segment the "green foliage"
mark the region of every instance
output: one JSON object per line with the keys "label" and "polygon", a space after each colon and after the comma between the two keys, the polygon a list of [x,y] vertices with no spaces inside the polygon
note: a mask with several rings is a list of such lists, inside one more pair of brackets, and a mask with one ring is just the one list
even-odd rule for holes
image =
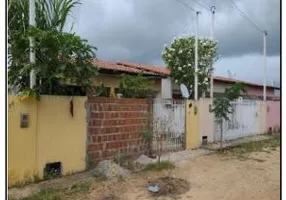
{"label": "green foliage", "polygon": [[160,171],[164,170],[171,169],[175,168],[174,164],[169,161],[163,161],[159,162],[153,163],[147,165],[144,169],[144,170],[149,171]]}
{"label": "green foliage", "polygon": [[91,182],[89,181],[82,181],[77,183],[76,183],[71,186],[69,193],[70,195],[78,193],[86,193],[90,190],[91,186]]}
{"label": "green foliage", "polygon": [[98,88],[97,95],[99,97],[108,97],[108,95],[105,87],[103,83],[102,82]]}
{"label": "green foliage", "polygon": [[140,74],[139,74],[135,76],[127,75],[123,75],[120,80],[120,93],[126,98],[144,98],[148,97],[151,93],[151,87],[153,83],[153,81],[149,80],[150,79],[144,77]]}
{"label": "green foliage", "polygon": [[242,92],[245,92],[245,85],[241,83],[237,83],[226,89],[223,95],[215,99],[213,103],[214,104],[212,109],[211,112],[214,112],[216,119],[220,122],[218,123],[222,123],[223,120],[229,120],[228,115],[228,114],[232,112],[231,105],[231,101],[235,100],[236,99],[240,96]]}
{"label": "green foliage", "polygon": [[[164,47],[162,54],[162,58],[165,63],[170,69],[172,73],[172,77],[175,83],[179,84],[183,83],[187,86],[189,90],[194,89],[195,63],[195,37],[193,36],[179,38],[174,40],[171,45]],[[198,39],[198,88],[199,96],[208,89],[209,85],[209,77],[212,70],[213,63],[218,59],[217,50],[217,43],[211,40],[203,38],[205,39]]]}
{"label": "green foliage", "polygon": [[225,89],[225,94],[228,100],[229,99],[231,101],[232,101],[238,98],[241,93],[242,91],[242,93],[246,93],[246,86],[242,83],[237,83],[235,84],[230,87]]}
{"label": "green foliage", "polygon": [[[67,17],[71,12],[72,8],[76,6],[80,2],[73,0],[42,0],[36,1],[36,18],[37,28],[30,27],[28,23],[28,0],[9,0],[9,7],[8,11],[9,21],[8,37],[9,49],[9,66],[8,81],[11,86],[18,89],[19,92],[26,93],[29,88],[29,73],[33,68],[37,75],[37,82],[34,91],[43,94],[64,94],[66,88],[62,85],[77,85],[85,91],[91,89],[92,78],[99,73],[92,63],[95,56],[95,47],[89,45],[87,41],[82,39],[74,33],[63,32]],[[33,50],[36,54],[36,62],[33,66],[29,60],[29,37],[35,38],[35,46]]]}
{"label": "green foliage", "polygon": [[39,192],[30,196],[20,199],[22,200],[59,200],[63,199],[58,195],[57,196],[56,190],[52,189],[44,189],[46,190],[42,190]]}

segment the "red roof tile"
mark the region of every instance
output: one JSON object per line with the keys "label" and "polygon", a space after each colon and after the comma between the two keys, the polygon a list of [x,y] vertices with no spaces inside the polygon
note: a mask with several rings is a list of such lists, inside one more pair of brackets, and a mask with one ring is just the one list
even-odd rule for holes
{"label": "red roof tile", "polygon": [[[148,75],[167,76],[171,76],[171,71],[166,67],[157,67],[149,65],[143,64],[133,63],[124,61],[116,62],[116,63],[105,61],[99,60],[95,60],[94,63],[99,69],[111,70],[114,71],[123,72],[136,73],[140,73]],[[239,82],[243,83],[247,85],[256,86],[262,87],[262,85],[254,83],[244,81],[236,79],[229,78],[218,76],[214,76],[214,80],[217,81],[232,83],[236,83]],[[267,87],[279,89],[278,87],[268,86]]]}
{"label": "red roof tile", "polygon": [[132,68],[138,69],[151,72],[154,73],[162,75],[167,75],[168,77],[171,73],[169,69],[165,67],[156,67],[144,64],[132,63],[124,61],[125,62],[120,61],[122,62],[117,62],[117,64]]}
{"label": "red roof tile", "polygon": [[120,62],[116,63],[105,61],[99,60],[95,60],[94,63],[95,67],[96,66],[100,69],[110,70],[114,71],[123,72],[136,73],[140,73],[148,75],[154,75],[163,76],[170,75],[170,73],[164,72],[162,69],[162,73],[160,69],[156,69],[156,67],[152,67],[143,65],[135,64],[130,64]]}

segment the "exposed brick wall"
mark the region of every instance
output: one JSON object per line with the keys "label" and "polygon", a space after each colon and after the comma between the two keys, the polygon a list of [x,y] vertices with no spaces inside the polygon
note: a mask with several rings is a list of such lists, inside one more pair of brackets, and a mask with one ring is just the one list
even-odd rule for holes
{"label": "exposed brick wall", "polygon": [[95,163],[104,159],[109,159],[116,155],[117,152],[123,152],[127,155],[133,156],[144,152],[143,137],[143,133],[147,125],[149,104],[147,99],[122,99],[98,97],[88,97],[87,104],[88,120],[87,147],[88,161],[90,165]]}

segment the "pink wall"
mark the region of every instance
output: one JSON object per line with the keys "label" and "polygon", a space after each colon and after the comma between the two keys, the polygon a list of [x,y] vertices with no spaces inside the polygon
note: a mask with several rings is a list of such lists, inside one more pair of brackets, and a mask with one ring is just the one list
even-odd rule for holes
{"label": "pink wall", "polygon": [[[258,95],[263,96],[263,87],[254,87],[248,86],[247,89],[247,95],[256,95],[254,96]],[[273,96],[274,94],[274,89],[270,88],[266,88],[267,90],[267,96]]]}
{"label": "pink wall", "polygon": [[272,131],[273,130],[277,127],[279,127],[280,130],[280,101],[267,101],[267,110],[266,127],[267,125],[266,130],[269,130],[269,127],[272,127]]}

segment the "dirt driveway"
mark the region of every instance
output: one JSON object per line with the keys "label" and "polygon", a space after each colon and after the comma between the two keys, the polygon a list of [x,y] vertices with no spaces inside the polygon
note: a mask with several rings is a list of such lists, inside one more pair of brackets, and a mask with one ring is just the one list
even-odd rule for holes
{"label": "dirt driveway", "polygon": [[[223,200],[276,200],[280,199],[280,147],[273,147],[269,149],[250,153],[245,156],[236,155],[227,153],[214,154],[202,156],[190,161],[186,161],[180,162],[176,168],[172,170],[167,170],[159,172],[143,172],[133,175],[127,179],[114,181],[94,182],[86,189],[84,193],[69,193],[69,195],[64,195],[59,198],[40,198],[49,200],[60,199],[70,199],[83,200],[87,199],[98,200],[148,200],[157,199],[159,200],[178,199]],[[167,176],[183,179],[189,182],[189,189],[182,194],[175,196],[162,196],[156,197],[147,191],[148,182],[160,177],[165,177]]]}

